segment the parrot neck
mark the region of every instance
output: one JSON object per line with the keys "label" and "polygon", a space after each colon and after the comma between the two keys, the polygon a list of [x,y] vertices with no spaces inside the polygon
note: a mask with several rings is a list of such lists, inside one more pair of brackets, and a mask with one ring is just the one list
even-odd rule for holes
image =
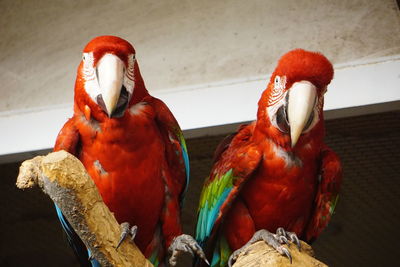
{"label": "parrot neck", "polygon": [[290,141],[290,137],[288,134],[280,132],[279,130],[275,128],[270,124],[261,123],[257,120],[253,136],[253,142],[261,144],[267,141],[272,142],[286,151],[290,151],[291,149]]}
{"label": "parrot neck", "polygon": [[135,84],[134,91],[133,89],[133,94],[129,103],[129,104],[128,108],[142,101],[145,97],[149,96],[149,94],[146,88],[145,87],[144,83],[140,83],[142,84]]}
{"label": "parrot neck", "polygon": [[140,72],[139,67],[136,61],[135,70],[135,84],[132,97],[131,97],[128,108],[142,101],[142,99],[148,96],[149,96],[149,94],[147,90],[143,79]]}

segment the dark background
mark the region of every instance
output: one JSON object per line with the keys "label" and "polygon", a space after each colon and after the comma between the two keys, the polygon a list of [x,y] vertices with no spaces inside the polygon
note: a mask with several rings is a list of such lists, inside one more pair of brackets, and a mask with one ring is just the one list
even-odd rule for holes
{"label": "dark background", "polygon": [[[326,141],[341,157],[344,170],[344,182],[336,212],[329,226],[313,245],[317,258],[331,266],[393,266],[398,264],[396,248],[400,238],[400,137],[400,111],[331,120],[326,122],[327,134]],[[0,164],[0,266],[77,266],[73,255],[64,237],[51,201],[37,189],[24,191],[18,190],[15,185],[20,163]],[[184,229],[188,234],[193,232],[196,216],[197,204],[202,184],[210,169],[213,152],[223,135],[189,139],[187,143],[191,161],[191,182],[186,198],[183,216]],[[182,266],[189,266],[189,260],[186,256]]]}

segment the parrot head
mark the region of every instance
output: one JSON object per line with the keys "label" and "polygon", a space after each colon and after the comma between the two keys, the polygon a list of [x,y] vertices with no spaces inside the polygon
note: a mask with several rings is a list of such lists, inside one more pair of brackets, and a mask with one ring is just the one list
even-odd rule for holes
{"label": "parrot head", "polygon": [[281,57],[276,68],[271,77],[267,88],[263,93],[259,103],[259,107],[257,117],[257,122],[272,139],[287,150],[294,149],[297,143],[307,143],[309,138],[323,137],[324,132],[323,123],[323,111],[324,95],[333,77],[333,66],[326,57],[319,53],[306,51],[301,49],[296,49],[287,53]]}
{"label": "parrot head", "polygon": [[86,114],[89,110],[90,115],[99,120],[107,118],[117,118],[122,117],[129,106],[137,102],[147,94],[135,57],[135,51],[132,45],[125,40],[114,36],[99,36],[90,41],[83,50],[82,60],[78,68],[77,77],[75,87],[75,106]]}

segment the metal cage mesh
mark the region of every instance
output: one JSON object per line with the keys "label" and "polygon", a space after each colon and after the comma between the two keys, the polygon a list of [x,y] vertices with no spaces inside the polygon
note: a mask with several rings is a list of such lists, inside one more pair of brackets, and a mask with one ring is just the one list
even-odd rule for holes
{"label": "metal cage mesh", "polygon": [[[326,143],[337,152],[342,161],[344,170],[344,182],[336,212],[329,226],[313,245],[318,258],[331,266],[391,266],[396,264],[396,244],[400,236],[400,170],[400,111],[326,121],[327,134]],[[19,163],[0,165],[1,180],[0,193],[0,266],[77,266],[73,254],[69,248],[58,223],[53,205],[47,197],[37,190],[23,192],[15,187]],[[195,224],[197,204],[202,184],[210,169],[213,151],[224,136],[209,136],[187,140],[191,163],[191,183],[186,197],[182,220],[185,232],[192,233]],[[180,266],[190,266],[190,259],[186,258]]]}

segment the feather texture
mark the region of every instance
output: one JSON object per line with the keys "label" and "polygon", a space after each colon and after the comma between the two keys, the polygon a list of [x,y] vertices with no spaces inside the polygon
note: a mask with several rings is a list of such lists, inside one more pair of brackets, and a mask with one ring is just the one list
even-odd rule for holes
{"label": "feather texture", "polygon": [[[102,36],[94,39],[84,48],[84,54],[93,56],[92,61],[79,64],[75,88],[74,113],[61,130],[57,138],[54,150],[65,150],[72,153],[79,158],[94,181],[105,203],[114,214],[119,223],[126,222],[139,226],[135,242],[144,255],[157,266],[165,266],[166,252],[174,237],[182,234],[180,219],[181,204],[189,181],[189,158],[183,134],[176,120],[166,105],[160,100],[149,95],[146,89],[137,63],[134,59],[135,52],[132,46],[124,40],[114,36]],[[87,93],[85,74],[89,68],[95,68],[101,57],[106,54],[114,55],[123,61],[127,70],[124,85],[134,85],[133,89],[125,90],[118,101],[130,101],[126,108],[115,117],[106,113],[96,99]],[[75,241],[78,237],[58,210],[60,220],[72,243],[82,245],[82,240]],[[90,81],[92,91],[97,88]],[[87,254],[85,250],[82,257],[87,259]],[[96,79],[95,75],[90,79]],[[134,92],[130,96],[129,91]]]}
{"label": "feather texture", "polygon": [[[214,164],[209,177],[205,181],[200,199],[196,232],[196,238],[203,247],[211,261],[211,266],[226,266],[230,254],[245,245],[257,230],[264,229],[274,232],[281,226],[287,231],[294,232],[301,238],[310,241],[316,238],[327,225],[335,207],[341,182],[341,171],[339,158],[323,143],[324,129],[322,109],[324,93],[333,76],[332,64],[321,54],[298,49],[285,54],[281,59],[258,103],[257,121],[239,128],[238,132],[224,139],[216,150]],[[290,97],[290,89],[293,84],[306,81],[315,87],[315,98],[309,120],[295,146],[291,145],[290,126],[286,118],[288,101],[292,101]],[[204,266],[203,262],[197,261],[196,266]]]}

